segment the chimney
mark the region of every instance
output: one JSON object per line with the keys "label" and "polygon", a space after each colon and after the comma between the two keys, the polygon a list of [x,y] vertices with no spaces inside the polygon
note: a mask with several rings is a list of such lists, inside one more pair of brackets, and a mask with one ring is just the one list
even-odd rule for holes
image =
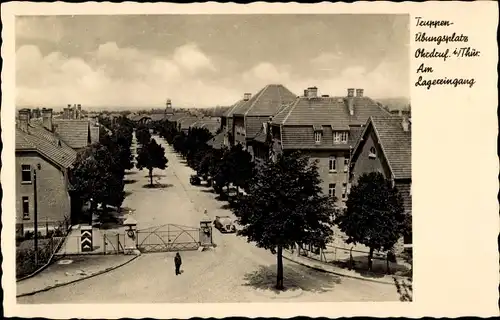
{"label": "chimney", "polygon": [[81,112],[82,108],[81,110],[81,104],[78,104],[77,107],[77,119],[81,119],[82,115]]}
{"label": "chimney", "polygon": [[317,94],[318,88],[316,87],[309,87],[307,91],[308,91],[308,98],[317,98]]}
{"label": "chimney", "polygon": [[354,114],[354,105],[353,101],[354,97],[354,88],[349,88],[347,98],[346,97],[345,102],[349,111],[349,113],[352,117]]}
{"label": "chimney", "polygon": [[53,112],[52,108],[42,108],[42,122],[44,127],[48,130],[52,132],[53,130],[53,122],[52,120]]}
{"label": "chimney", "polygon": [[166,106],[167,108],[171,108],[171,100],[169,99],[167,99]]}
{"label": "chimney", "polygon": [[252,95],[251,93],[244,93],[244,101],[246,101],[250,100],[250,99]]}
{"label": "chimney", "polygon": [[408,132],[410,128],[410,123],[406,117],[403,117],[402,123],[403,131]]}
{"label": "chimney", "polygon": [[27,108],[22,108],[24,109],[19,110],[19,117],[18,115],[19,121],[19,127],[22,131],[27,132],[28,132],[28,127],[30,119],[30,116],[31,110]]}
{"label": "chimney", "polygon": [[356,97],[363,97],[364,89],[356,89]]}
{"label": "chimney", "polygon": [[304,89],[304,97],[308,97],[308,89]]}

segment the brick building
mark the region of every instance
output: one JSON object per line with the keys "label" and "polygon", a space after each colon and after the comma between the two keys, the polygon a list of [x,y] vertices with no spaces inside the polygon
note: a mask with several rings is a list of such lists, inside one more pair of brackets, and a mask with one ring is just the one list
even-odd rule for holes
{"label": "brick building", "polygon": [[346,200],[349,187],[348,182],[349,159],[367,120],[371,116],[379,116],[390,115],[377,102],[363,95],[363,89],[348,89],[347,95],[343,97],[331,97],[327,95],[318,96],[318,88],[310,87],[304,91],[304,95],[296,98],[291,104],[276,114],[268,124],[264,124],[257,138],[261,143],[262,151],[258,152],[259,157],[268,157],[268,150],[264,149],[265,132],[271,135],[272,147],[276,153],[287,151],[300,151],[308,156],[313,160],[317,160],[319,174],[322,181],[322,189],[324,193],[336,197],[340,205]]}
{"label": "brick building", "polygon": [[[34,178],[36,170],[37,199],[39,230],[44,233],[46,229],[51,229],[70,218],[72,213],[69,181],[68,177],[70,168],[76,159],[77,152],[63,141],[58,135],[44,127],[30,124],[30,109],[21,109],[19,113],[19,118],[16,125],[16,145],[15,149],[16,161],[16,228],[19,235],[34,228],[34,205],[35,201]],[[47,109],[42,109],[45,116],[53,110]],[[44,125],[51,126],[46,120]]]}
{"label": "brick building", "polygon": [[265,123],[273,116],[295,101],[296,95],[281,84],[271,84],[266,86],[253,96],[249,94],[245,94],[242,102],[237,104],[230,112],[232,120],[228,121],[233,125],[227,127],[233,141],[229,141],[230,144],[240,144],[255,158],[258,141],[254,140],[262,128],[263,123]]}
{"label": "brick building", "polygon": [[[411,158],[411,114],[401,117],[397,116],[375,117],[370,117],[362,134],[357,144],[354,149],[351,160],[351,169],[350,180],[354,185],[361,174],[372,172],[379,172],[383,174],[386,179],[390,179],[399,192],[403,196],[405,212],[411,215],[412,211],[412,202],[411,185],[412,181]],[[412,242],[411,235],[408,235],[404,240],[405,246],[411,246]]]}

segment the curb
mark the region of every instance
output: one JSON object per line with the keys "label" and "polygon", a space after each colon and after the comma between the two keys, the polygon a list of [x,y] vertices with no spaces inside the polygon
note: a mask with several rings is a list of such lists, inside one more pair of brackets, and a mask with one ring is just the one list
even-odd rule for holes
{"label": "curb", "polygon": [[287,256],[283,255],[285,259],[312,269],[316,270],[333,274],[344,277],[356,279],[365,281],[379,283],[389,285],[394,285],[394,278],[402,280],[408,280],[407,278],[396,276],[392,276],[392,281],[387,280],[383,279],[375,279],[367,278],[360,276],[345,274],[345,273],[328,270],[321,268],[321,266],[315,266],[309,265],[292,258],[292,257]]}
{"label": "curb", "polygon": [[106,268],[106,269],[99,271],[84,277],[69,281],[64,283],[60,283],[40,289],[36,290],[32,292],[16,295],[16,298],[25,297],[25,296],[29,296],[42,292],[49,291],[49,290],[64,286],[71,284],[91,278],[112,271],[121,267],[131,262],[139,257],[141,255],[137,255],[132,258],[133,259],[128,260],[125,262],[116,266]]}

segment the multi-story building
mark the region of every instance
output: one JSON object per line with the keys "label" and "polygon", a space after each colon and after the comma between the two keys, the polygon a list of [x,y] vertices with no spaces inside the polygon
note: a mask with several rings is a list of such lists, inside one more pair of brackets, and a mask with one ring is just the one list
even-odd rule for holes
{"label": "multi-story building", "polygon": [[[45,116],[43,126],[30,124],[30,109],[23,109],[19,111],[19,116],[16,127],[15,147],[16,163],[16,223],[18,234],[21,235],[34,229],[35,200],[37,206],[37,213],[40,233],[53,228],[64,222],[66,218],[71,220],[72,205],[69,180],[70,168],[76,159],[77,152],[72,148],[58,135],[45,127],[52,127]],[[35,173],[37,195],[35,199]],[[47,116],[47,109],[43,109],[44,115]]]}
{"label": "multi-story building", "polygon": [[[372,172],[379,172],[383,174],[385,178],[391,180],[394,186],[403,197],[405,213],[411,215],[412,211],[412,193],[411,189],[412,181],[411,156],[411,114],[407,114],[402,117],[398,116],[370,117],[353,152],[351,160],[351,169],[350,180],[354,185],[362,174]],[[412,242],[410,234],[404,238],[404,246],[411,247]]]}
{"label": "multi-story building", "polygon": [[269,155],[262,142],[265,140],[264,131],[271,136],[272,147],[275,152],[292,151],[299,151],[317,161],[319,174],[322,181],[322,189],[324,193],[336,198],[341,205],[347,198],[349,187],[348,173],[350,157],[367,120],[371,116],[384,116],[389,114],[375,101],[363,95],[363,89],[357,89],[355,95],[355,89],[348,89],[347,95],[343,97],[331,97],[327,95],[319,96],[317,87],[311,87],[303,91],[304,95],[297,98],[290,104],[274,116],[268,124],[262,124],[261,132],[257,138],[260,142],[261,149],[258,153],[261,158]]}
{"label": "multi-story building", "polygon": [[253,96],[249,94],[245,94],[243,102],[238,104],[235,108],[231,110],[232,120],[232,128],[228,126],[228,130],[234,138],[234,144],[240,144],[255,158],[254,146],[256,137],[262,129],[262,125],[268,121],[270,117],[274,116],[290,104],[295,101],[296,95],[281,84],[271,84],[266,86]]}

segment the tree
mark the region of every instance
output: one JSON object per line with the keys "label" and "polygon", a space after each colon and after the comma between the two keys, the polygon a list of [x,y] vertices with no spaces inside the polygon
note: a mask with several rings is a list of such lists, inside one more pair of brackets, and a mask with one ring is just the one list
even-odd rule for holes
{"label": "tree", "polygon": [[149,143],[143,145],[139,150],[137,158],[137,163],[136,165],[139,170],[146,168],[149,170],[150,184],[151,187],[153,184],[153,169],[156,168],[164,170],[167,166],[168,161],[165,155],[165,150],[161,145],[157,144],[155,139],[151,139]]}
{"label": "tree", "polygon": [[142,127],[137,128],[136,133],[136,137],[139,144],[144,145],[149,143],[151,139],[151,135],[148,128],[144,126],[140,126]]}
{"label": "tree", "polygon": [[239,144],[231,148],[225,159],[227,163],[226,167],[230,170],[226,175],[230,178],[229,180],[237,187],[238,195],[239,193],[239,188],[246,189],[248,183],[252,177],[254,172],[254,165],[252,161],[252,157],[250,153],[243,149],[243,147]]}
{"label": "tree", "polygon": [[101,204],[105,212],[108,205],[120,207],[124,199],[124,183],[122,177],[116,174],[116,164],[111,153],[104,145],[98,143],[88,147],[82,152],[78,154],[75,164],[70,176],[70,181],[75,192],[81,200],[90,202],[92,213],[97,209],[98,204]]}
{"label": "tree", "polygon": [[395,187],[393,187],[391,181],[387,179],[379,172],[372,172],[360,176],[357,184],[352,187],[346,204],[347,208],[343,212],[339,212],[336,221],[341,231],[345,233],[348,237],[346,242],[355,244],[360,243],[365,245],[370,248],[368,259],[368,269],[372,270],[372,264],[373,252],[376,250],[391,250],[398,240],[407,232],[410,227],[408,216],[404,212],[403,199]]}
{"label": "tree", "polygon": [[246,195],[242,195],[238,206],[232,209],[243,229],[238,231],[238,235],[247,237],[248,242],[256,242],[257,246],[270,250],[277,255],[277,279],[276,288],[280,290],[284,289],[283,280],[283,260],[282,255],[283,249],[290,249],[297,243],[310,243],[324,248],[332,234],[334,205],[332,199],[322,193],[320,186],[320,181],[316,162],[310,162],[308,158],[296,152],[290,154],[278,155],[276,162],[267,160],[256,173],[249,183]]}

